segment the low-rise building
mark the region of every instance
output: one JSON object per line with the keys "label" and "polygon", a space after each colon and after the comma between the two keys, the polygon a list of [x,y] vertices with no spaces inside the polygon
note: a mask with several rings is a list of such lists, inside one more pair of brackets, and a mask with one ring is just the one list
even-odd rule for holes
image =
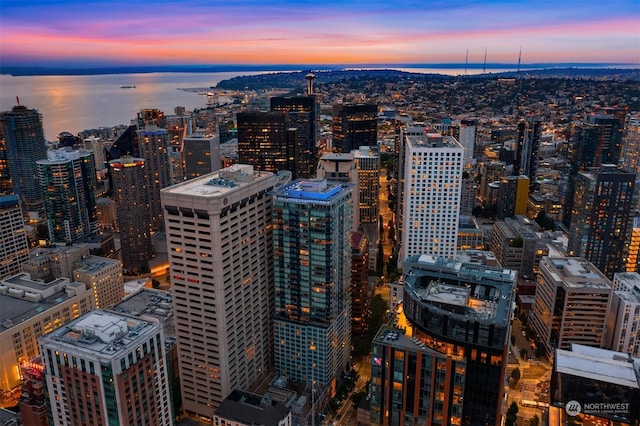
{"label": "low-rise building", "polygon": [[95,302],[95,308],[107,308],[121,301],[124,296],[124,288],[122,266],[119,260],[95,256],[89,256],[82,259],[76,263],[73,273],[73,280],[84,283],[93,291]]}
{"label": "low-rise building", "polygon": [[20,365],[39,355],[38,338],[61,327],[83,314],[93,309],[93,296],[84,283],[72,282],[67,278],[60,278],[46,284],[32,279],[27,273],[20,273],[0,281],[0,392],[9,392],[22,384],[20,376]]}
{"label": "low-rise building", "polygon": [[266,397],[239,390],[234,390],[227,396],[216,410],[213,419],[213,426],[251,426],[255,425],[272,426],[288,426],[292,425],[292,418],[290,409],[280,402],[272,400]]}
{"label": "low-rise building", "polygon": [[570,350],[556,349],[554,358],[550,389],[551,406],[549,412],[550,424],[556,425],[577,424],[594,424],[638,425],[640,417],[640,359],[632,357],[628,354],[576,344],[572,344]]}

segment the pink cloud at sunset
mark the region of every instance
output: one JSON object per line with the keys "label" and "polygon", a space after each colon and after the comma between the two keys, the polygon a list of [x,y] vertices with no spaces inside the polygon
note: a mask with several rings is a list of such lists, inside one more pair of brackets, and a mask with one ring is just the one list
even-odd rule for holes
{"label": "pink cloud at sunset", "polygon": [[[607,7],[595,2],[586,2],[579,8],[548,2],[522,2],[490,1],[469,3],[455,2],[435,2],[427,8],[416,3],[402,1],[393,6],[386,3],[353,1],[330,5],[313,3],[306,5],[283,1],[264,6],[264,2],[243,0],[230,5],[217,7],[187,2],[138,2],[131,4],[99,1],[87,2],[27,2],[5,6],[0,21],[0,61],[5,64],[63,62],[94,64],[300,64],[418,63],[463,62],[468,48],[470,62],[481,62],[486,48],[489,62],[515,62],[521,47],[524,62],[591,62],[640,63],[640,23],[637,2],[608,2]],[[35,3],[32,14],[27,9],[30,3]]]}

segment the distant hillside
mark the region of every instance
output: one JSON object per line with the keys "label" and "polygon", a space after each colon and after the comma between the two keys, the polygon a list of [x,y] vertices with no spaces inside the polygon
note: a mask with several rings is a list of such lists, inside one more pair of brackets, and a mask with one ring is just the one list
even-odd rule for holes
{"label": "distant hillside", "polygon": [[[640,80],[640,70],[628,69],[603,69],[556,68],[514,72],[489,73],[464,76],[452,76],[441,74],[434,74],[414,73],[387,69],[371,70],[339,70],[313,71],[317,85],[347,80],[372,80],[398,82],[404,79],[417,81],[428,80],[452,80],[461,78],[470,79],[503,78],[566,78],[599,79],[603,78],[629,80]],[[305,77],[307,71],[302,72],[284,72],[270,73],[248,76],[240,76],[220,81],[215,88],[229,90],[256,90],[283,89],[303,92],[305,87]]]}
{"label": "distant hillside", "polygon": [[[257,90],[278,89],[299,90],[303,91],[306,86],[305,76],[309,71],[301,72],[285,72],[271,73],[249,76],[240,76],[221,81],[217,84],[216,88],[228,90]],[[324,84],[346,80],[355,80],[360,79],[365,80],[376,79],[380,80],[397,81],[404,79],[421,79],[425,78],[436,79],[453,79],[454,77],[441,74],[425,74],[383,69],[377,70],[341,70],[313,71],[315,78],[316,84]]]}

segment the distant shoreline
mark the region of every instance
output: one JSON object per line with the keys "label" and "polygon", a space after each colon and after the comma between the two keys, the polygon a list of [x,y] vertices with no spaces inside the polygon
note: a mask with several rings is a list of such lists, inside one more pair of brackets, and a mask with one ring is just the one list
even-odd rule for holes
{"label": "distant shoreline", "polygon": [[489,71],[497,69],[503,70],[511,68],[514,73],[518,68],[523,71],[558,69],[606,69],[635,70],[640,69],[640,64],[608,63],[542,63],[526,64],[484,63],[438,63],[434,64],[422,63],[420,64],[356,64],[334,65],[237,65],[187,65],[153,66],[91,67],[90,68],[70,67],[66,68],[49,66],[0,66],[0,74],[15,76],[38,76],[55,75],[62,76],[85,75],[133,74],[148,73],[198,73],[231,72],[299,72],[303,70],[324,71],[377,69],[422,68],[440,69],[461,68],[472,70],[485,69]]}

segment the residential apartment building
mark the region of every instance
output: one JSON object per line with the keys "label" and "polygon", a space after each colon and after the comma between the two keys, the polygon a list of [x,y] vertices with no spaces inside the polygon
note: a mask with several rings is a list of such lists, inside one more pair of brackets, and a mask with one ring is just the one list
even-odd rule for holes
{"label": "residential apartment building", "polygon": [[88,424],[98,426],[116,425],[169,426],[174,424],[174,417],[171,409],[165,355],[164,335],[159,324],[130,316],[98,310],[94,310],[69,323],[63,328],[39,338],[41,356],[46,368],[46,381],[53,422],[55,426]]}
{"label": "residential apartment building", "polygon": [[4,194],[14,194],[20,197],[22,208],[28,212],[33,212],[32,218],[37,220],[43,209],[41,188],[38,180],[33,178],[38,175],[36,161],[46,159],[46,145],[42,123],[42,116],[38,111],[21,105],[13,106],[11,111],[0,112],[0,146],[1,156],[5,161],[0,162],[0,191]]}
{"label": "residential apartment building", "polygon": [[47,152],[47,159],[37,161],[38,180],[41,187],[44,200],[44,209],[49,238],[53,242],[63,243],[76,241],[86,236],[97,233],[99,229],[96,202],[97,175],[92,152],[84,149],[78,150],[64,148]]}
{"label": "residential apartment building", "polygon": [[511,325],[512,308],[515,296],[516,272],[502,267],[426,255],[415,255],[404,262],[404,290],[402,296],[404,319],[399,318],[398,323],[406,321],[406,331],[385,331],[384,327],[374,341],[372,352],[371,418],[373,424],[388,425],[415,424],[498,424],[503,413],[504,389]]}
{"label": "residential apartment building", "polygon": [[404,177],[402,230],[400,260],[416,255],[425,254],[441,257],[454,258],[456,253],[461,184],[464,161],[463,155],[464,150],[454,138],[434,133],[430,133],[426,131],[418,136],[407,135],[405,139],[404,160]]}
{"label": "residential apartment building", "polygon": [[569,230],[568,255],[584,257],[598,267],[609,279],[613,278],[614,273],[624,271],[624,259],[633,217],[630,213],[633,207],[634,189],[636,174],[627,172],[611,164],[604,164],[601,168],[578,173],[575,178],[575,190]]}
{"label": "residential apartment building", "polygon": [[140,158],[123,157],[109,162],[114,190],[114,196],[117,213],[117,220],[121,243],[121,258],[123,266],[127,273],[134,274],[149,272],[149,261],[154,255],[151,238],[151,234],[154,227],[147,180],[146,161]]}
{"label": "residential apartment building", "polygon": [[533,279],[537,274],[540,261],[543,257],[548,255],[549,251],[546,245],[538,236],[539,228],[538,224],[525,216],[518,216],[514,218],[507,218],[495,222],[493,226],[491,249],[494,253],[500,265],[506,268],[517,270],[518,275],[526,279]]}
{"label": "residential apartment building", "polygon": [[29,258],[29,248],[23,216],[18,196],[14,195],[0,196],[0,279],[20,272],[22,264]]}
{"label": "residential apartment building", "polygon": [[583,258],[568,258],[546,257],[541,260],[533,310],[530,320],[531,326],[537,334],[547,354],[551,355],[556,348],[567,350],[572,343],[603,348],[606,342],[607,318],[610,307],[612,290],[610,281],[595,265]]}
{"label": "residential apartment building", "polygon": [[311,383],[317,385],[320,393],[329,389],[332,396],[350,362],[351,332],[351,285],[352,185],[319,179],[313,180],[300,179],[273,190],[273,241],[275,284],[274,353],[276,373],[286,376],[288,380],[305,385]]}
{"label": "residential apartment building", "polygon": [[606,346],[615,351],[625,353],[640,359],[640,273],[632,272],[634,273],[618,273],[614,275],[612,299],[608,320],[608,342]]}
{"label": "residential apartment building", "polygon": [[119,260],[95,256],[87,256],[75,263],[73,273],[73,280],[79,282],[85,283],[91,290],[94,296],[94,306],[99,309],[107,308],[114,305],[122,300],[124,296],[124,287],[122,266]]}

